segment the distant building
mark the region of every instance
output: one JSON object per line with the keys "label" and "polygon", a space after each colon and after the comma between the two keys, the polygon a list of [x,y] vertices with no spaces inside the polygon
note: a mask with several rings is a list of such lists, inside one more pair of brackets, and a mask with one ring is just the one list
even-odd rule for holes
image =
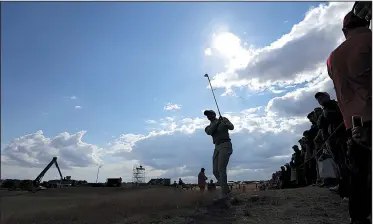
{"label": "distant building", "polygon": [[121,177],[119,178],[107,178],[106,185],[106,186],[111,187],[118,187],[122,186],[122,179]]}

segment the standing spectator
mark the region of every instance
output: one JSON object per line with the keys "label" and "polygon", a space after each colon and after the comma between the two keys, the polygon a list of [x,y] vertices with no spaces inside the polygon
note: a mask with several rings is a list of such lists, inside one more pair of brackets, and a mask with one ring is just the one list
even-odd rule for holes
{"label": "standing spectator", "polygon": [[205,169],[203,168],[201,168],[201,170],[199,174],[198,175],[198,185],[200,189],[201,192],[205,192],[204,191],[206,187],[206,180],[208,179],[205,174]]}
{"label": "standing spectator", "polygon": [[[349,153],[347,153],[348,158],[352,165],[349,167],[351,171],[351,188],[349,200],[349,208],[351,223],[370,223],[368,217],[371,212],[371,166],[371,147],[372,143],[371,139],[372,135],[371,131],[372,127],[371,121],[372,109],[372,34],[369,28],[369,21],[358,17],[351,11],[344,18],[342,31],[347,39],[331,53],[327,61],[327,66],[329,75],[333,81],[338,101],[348,133],[349,141]],[[359,129],[353,129],[352,122],[352,116],[357,115],[362,117],[363,127]],[[365,139],[357,138],[359,136],[365,136]]]}
{"label": "standing spectator", "polygon": [[326,147],[333,158],[338,167],[340,175],[336,186],[329,189],[332,191],[338,192],[342,198],[348,196],[347,188],[348,184],[348,172],[345,165],[346,137],[346,130],[343,124],[343,117],[341,111],[337,102],[331,99],[329,94],[325,92],[319,92],[315,94],[315,98],[319,103],[322,107],[322,113],[319,117],[318,121],[318,125],[322,133],[322,137],[326,143]]}

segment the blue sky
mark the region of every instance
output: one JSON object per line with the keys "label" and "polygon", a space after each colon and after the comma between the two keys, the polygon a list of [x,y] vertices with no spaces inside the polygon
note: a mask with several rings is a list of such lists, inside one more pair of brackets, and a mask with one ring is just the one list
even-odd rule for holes
{"label": "blue sky", "polygon": [[[5,2],[1,6],[2,50],[1,68],[2,80],[1,109],[2,129],[1,136],[3,145],[18,137],[42,130],[45,137],[52,138],[63,132],[73,134],[85,129],[84,142],[106,149],[107,145],[122,134],[139,134],[147,137],[150,130],[158,129],[161,120],[170,117],[181,122],[183,118],[203,118],[201,111],[208,108],[216,109],[206,78],[202,77],[207,71],[215,82],[217,98],[222,111],[236,113],[249,108],[262,107],[261,112],[273,101],[278,113],[285,113],[276,103],[300,92],[305,88],[322,88],[314,85],[315,77],[297,78],[302,71],[296,71],[283,78],[288,83],[275,83],[277,78],[271,78],[267,71],[254,65],[245,67],[236,79],[227,78],[227,83],[240,80],[245,84],[224,84],[215,79],[216,73],[225,73],[226,67],[239,53],[228,61],[217,54],[211,44],[213,34],[230,33],[242,43],[253,46],[257,54],[263,54],[273,49],[274,54],[283,55],[282,52],[293,52],[289,59],[282,56],[271,60],[275,70],[282,71],[281,64],[293,58],[302,47],[291,50],[285,48],[292,45],[292,40],[282,35],[288,34],[303,41],[302,32],[307,34],[308,30],[331,37],[333,42],[341,35],[337,22],[319,29],[305,23],[305,13],[320,6],[320,2],[245,2],[217,3],[197,2],[193,3],[107,2],[47,2],[43,3]],[[247,88],[246,81],[257,78],[266,87],[265,91]],[[327,57],[327,52],[335,46],[330,46],[312,62],[312,69]],[[344,10],[345,6],[324,4],[320,10]],[[163,110],[167,103],[182,105],[180,110],[168,111]],[[286,44],[276,50],[268,46],[282,38]],[[229,88],[233,89],[237,96],[220,96]],[[308,20],[321,21],[318,10]],[[329,35],[327,29],[335,29],[337,34]],[[209,57],[204,53],[209,48],[214,54]],[[145,120],[155,120],[158,124],[148,124]],[[270,88],[281,89],[281,93],[273,92]],[[314,104],[310,104],[306,109],[310,109]],[[293,32],[296,23],[299,27]]]}
{"label": "blue sky", "polygon": [[[203,76],[206,71],[203,65],[204,58],[203,51],[211,35],[219,25],[229,25],[229,30],[245,38],[244,33],[255,32],[246,40],[257,46],[265,45],[278,38],[291,28],[291,24],[300,21],[312,3],[196,3],[119,3],[3,3],[2,12],[2,37],[3,47],[2,70],[2,117],[3,125],[2,140],[7,141],[18,136],[41,129],[52,136],[63,131],[72,131],[87,130],[86,140],[100,145],[113,137],[125,132],[144,133],[144,120],[161,118],[164,114],[162,105],[168,102],[183,103],[183,115],[196,116],[207,106],[213,106],[211,96],[206,93],[206,81]],[[234,106],[238,108],[252,104],[241,100]],[[68,96],[77,96],[77,100],[67,100]],[[74,110],[75,105],[83,106],[81,110]],[[258,17],[258,12],[270,15]],[[204,97],[197,101],[194,96]],[[219,100],[223,107],[226,102]]]}

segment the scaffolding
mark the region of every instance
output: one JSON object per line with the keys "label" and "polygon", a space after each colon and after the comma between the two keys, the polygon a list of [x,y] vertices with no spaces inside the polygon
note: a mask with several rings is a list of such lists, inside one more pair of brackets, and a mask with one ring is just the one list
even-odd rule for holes
{"label": "scaffolding", "polygon": [[137,184],[141,184],[145,183],[145,168],[140,165],[134,165],[133,170],[133,183]]}

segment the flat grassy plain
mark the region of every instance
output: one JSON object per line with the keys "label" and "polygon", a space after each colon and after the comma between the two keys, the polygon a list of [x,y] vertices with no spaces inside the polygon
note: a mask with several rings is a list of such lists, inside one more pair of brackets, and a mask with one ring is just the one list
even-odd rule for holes
{"label": "flat grassy plain", "polygon": [[248,223],[262,224],[270,223],[279,224],[284,223],[320,224],[348,223],[348,211],[347,204],[342,204],[339,196],[331,193],[326,189],[315,187],[267,191],[255,191],[255,184],[245,186],[245,192],[234,187],[233,194],[239,201],[228,205],[214,204],[213,199],[218,196],[218,191],[201,193],[197,190],[185,190],[181,191],[170,187],[108,188],[80,187],[55,189],[49,189],[35,193],[0,190],[1,204],[1,219],[3,224],[85,224],[157,223],[167,223],[171,224],[194,223],[209,224]]}

